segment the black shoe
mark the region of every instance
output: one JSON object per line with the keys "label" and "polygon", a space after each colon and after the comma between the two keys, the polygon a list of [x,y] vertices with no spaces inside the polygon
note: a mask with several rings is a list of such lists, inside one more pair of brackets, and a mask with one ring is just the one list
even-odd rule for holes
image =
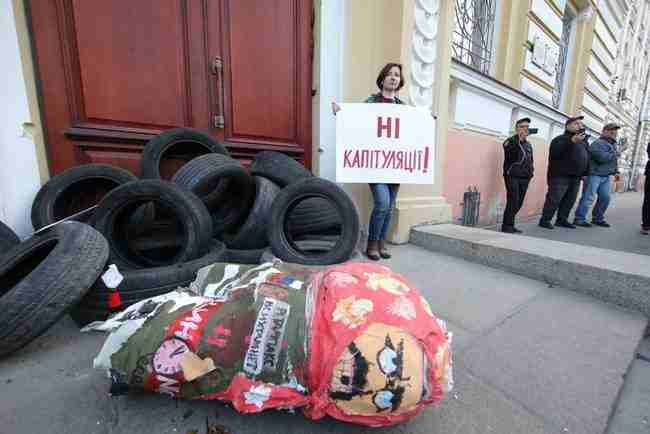
{"label": "black shoe", "polygon": [[554,229],[554,226],[550,222],[540,221],[538,225],[539,226],[543,228],[550,229],[550,230]]}
{"label": "black shoe", "polygon": [[572,229],[576,229],[576,226],[572,224],[567,221],[556,221],[555,225],[561,227]]}
{"label": "black shoe", "polygon": [[514,233],[521,234],[519,233],[523,233],[524,232],[520,230],[515,227],[513,227]]}
{"label": "black shoe", "polygon": [[592,221],[592,224],[595,225],[606,228],[610,228],[612,226],[609,224],[605,221],[598,222]]}
{"label": "black shoe", "polygon": [[507,233],[513,234],[517,233],[514,227],[510,226],[503,226],[501,230],[502,232]]}
{"label": "black shoe", "polygon": [[587,228],[592,227],[592,224],[589,223],[585,221],[574,221],[573,225]]}
{"label": "black shoe", "polygon": [[366,252],[366,256],[370,259],[374,261],[379,261],[380,259],[378,252],[374,251],[367,250]]}

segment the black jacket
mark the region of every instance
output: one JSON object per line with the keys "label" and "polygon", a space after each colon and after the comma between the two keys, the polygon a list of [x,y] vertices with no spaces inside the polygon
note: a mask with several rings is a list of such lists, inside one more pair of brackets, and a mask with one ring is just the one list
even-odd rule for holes
{"label": "black jacket", "polygon": [[645,172],[645,176],[650,176],[650,141],[647,145],[646,151],[649,159],[647,163],[646,164]]}
{"label": "black jacket", "polygon": [[509,176],[523,178],[532,178],[534,173],[533,151],[530,143],[525,140],[521,142],[516,134],[503,142],[504,153],[504,159],[503,172],[504,176]]}
{"label": "black jacket", "polygon": [[588,149],[588,144],[586,141],[574,144],[571,140],[573,133],[567,132],[554,138],[550,145],[548,175],[550,177],[566,176],[573,177],[581,177],[588,175],[590,157]]}

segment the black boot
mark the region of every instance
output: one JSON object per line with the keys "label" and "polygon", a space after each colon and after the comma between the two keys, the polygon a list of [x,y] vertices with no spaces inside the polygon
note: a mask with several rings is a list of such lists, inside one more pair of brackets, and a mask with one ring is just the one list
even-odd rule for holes
{"label": "black boot", "polygon": [[378,248],[378,241],[376,240],[368,240],[367,245],[366,254],[368,258],[372,260],[377,261],[380,259]]}
{"label": "black boot", "polygon": [[381,258],[388,259],[392,257],[385,246],[385,241],[383,240],[379,240],[378,243],[379,254]]}

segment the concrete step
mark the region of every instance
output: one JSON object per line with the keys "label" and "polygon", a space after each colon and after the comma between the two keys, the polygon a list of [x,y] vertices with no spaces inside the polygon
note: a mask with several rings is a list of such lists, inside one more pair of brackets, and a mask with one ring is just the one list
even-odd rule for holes
{"label": "concrete step", "polygon": [[648,256],[523,236],[449,224],[423,226],[412,229],[409,242],[431,251],[447,254],[542,281],[554,286],[558,286],[584,293],[610,303],[642,313],[645,317],[650,317],[650,257]]}

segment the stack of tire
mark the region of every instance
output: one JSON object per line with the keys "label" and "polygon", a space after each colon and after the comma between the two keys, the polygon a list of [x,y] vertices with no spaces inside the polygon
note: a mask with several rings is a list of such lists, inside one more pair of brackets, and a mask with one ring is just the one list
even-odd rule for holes
{"label": "stack of tire", "polygon": [[[274,256],[288,262],[312,265],[328,265],[349,260],[358,242],[359,218],[353,202],[336,184],[314,176],[303,166],[284,154],[266,151],[257,154],[248,171],[239,161],[230,157],[224,146],[200,131],[181,128],[166,131],[149,141],[144,149],[139,179],[129,172],[109,165],[95,164],[74,167],[54,177],[39,191],[32,208],[32,224],[37,229],[66,217],[94,203],[98,206],[85,220],[105,237],[109,246],[108,264],[116,264],[124,279],[119,285],[119,307],[110,302],[115,290],[107,287],[102,279],[97,279],[80,303],[70,312],[78,324],[104,319],[112,312],[147,298],[185,286],[194,279],[198,269],[215,262],[259,263],[262,259]],[[168,165],[170,161],[180,162],[176,167]]]}
{"label": "stack of tire", "polygon": [[71,221],[62,223],[39,233],[22,242],[9,227],[0,222],[0,357],[5,356],[21,348],[46,331],[78,303],[104,270],[108,258],[109,250],[108,242],[99,232],[87,224]]}

